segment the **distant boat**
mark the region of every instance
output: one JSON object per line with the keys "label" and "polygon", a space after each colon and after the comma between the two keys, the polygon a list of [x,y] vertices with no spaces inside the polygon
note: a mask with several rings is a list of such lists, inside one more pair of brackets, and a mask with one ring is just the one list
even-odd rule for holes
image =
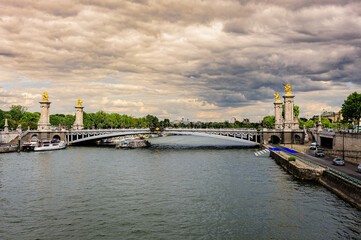
{"label": "distant boat", "polygon": [[145,140],[131,139],[124,139],[120,141],[116,146],[117,149],[122,148],[140,148],[149,147],[151,145],[149,141]]}
{"label": "distant boat", "polygon": [[36,139],[32,139],[27,142],[24,142],[23,145],[23,150],[26,151],[34,151],[35,146],[38,144],[38,140]]}
{"label": "distant boat", "polygon": [[56,139],[52,139],[54,140],[40,140],[36,146],[34,147],[34,151],[47,151],[56,150],[65,149],[67,145],[66,145],[65,141],[60,141]]}

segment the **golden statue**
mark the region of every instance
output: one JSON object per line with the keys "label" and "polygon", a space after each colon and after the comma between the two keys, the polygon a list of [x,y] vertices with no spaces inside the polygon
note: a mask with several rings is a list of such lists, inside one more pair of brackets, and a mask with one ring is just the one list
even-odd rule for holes
{"label": "golden statue", "polygon": [[276,97],[274,98],[276,101],[277,102],[281,102],[280,97],[280,96],[276,91],[274,95]]}
{"label": "golden statue", "polygon": [[77,104],[77,106],[82,106],[82,102],[84,102],[80,99],[78,99]]}
{"label": "golden statue", "polygon": [[47,93],[48,92],[44,92],[42,95],[43,98],[42,101],[50,101],[48,99],[49,97]]}
{"label": "golden statue", "polygon": [[292,95],[291,89],[293,87],[288,84],[287,85],[283,84],[285,88],[286,95]]}

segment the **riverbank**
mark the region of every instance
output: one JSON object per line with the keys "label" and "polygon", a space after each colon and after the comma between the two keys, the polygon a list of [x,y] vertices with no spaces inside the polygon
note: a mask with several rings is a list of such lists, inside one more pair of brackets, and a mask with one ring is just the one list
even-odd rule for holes
{"label": "riverbank", "polygon": [[5,146],[0,146],[0,153],[18,152],[16,151],[18,151],[18,146],[12,145],[9,145]]}
{"label": "riverbank", "polygon": [[[357,208],[361,210],[361,182],[337,171],[321,165],[313,163],[282,151],[275,151],[270,149],[270,156],[280,165],[288,172],[298,179],[303,180],[315,181],[321,184],[336,194],[343,199],[351,204]],[[291,157],[295,157],[295,161],[291,161],[287,160]],[[266,147],[270,147],[266,145]]]}

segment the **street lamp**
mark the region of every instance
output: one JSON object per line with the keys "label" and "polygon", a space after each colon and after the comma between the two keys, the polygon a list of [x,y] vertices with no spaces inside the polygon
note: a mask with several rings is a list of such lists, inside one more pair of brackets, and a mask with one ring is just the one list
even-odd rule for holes
{"label": "street lamp", "polygon": [[345,159],[344,152],[345,152],[344,147],[344,138],[345,132],[343,130],[343,161]]}

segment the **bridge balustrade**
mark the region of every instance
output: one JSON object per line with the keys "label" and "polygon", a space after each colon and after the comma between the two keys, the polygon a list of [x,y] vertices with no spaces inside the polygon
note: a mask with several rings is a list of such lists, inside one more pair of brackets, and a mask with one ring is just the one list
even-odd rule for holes
{"label": "bridge balustrade", "polygon": [[74,143],[82,141],[95,140],[120,136],[140,134],[152,134],[169,133],[187,135],[200,135],[204,134],[206,135],[224,137],[228,138],[239,139],[239,141],[252,142],[260,142],[261,139],[260,134],[257,130],[253,129],[200,129],[178,128],[166,128],[159,131],[154,130],[149,128],[133,129],[126,129],[94,129],[72,130],[67,132],[67,139],[69,143]]}

